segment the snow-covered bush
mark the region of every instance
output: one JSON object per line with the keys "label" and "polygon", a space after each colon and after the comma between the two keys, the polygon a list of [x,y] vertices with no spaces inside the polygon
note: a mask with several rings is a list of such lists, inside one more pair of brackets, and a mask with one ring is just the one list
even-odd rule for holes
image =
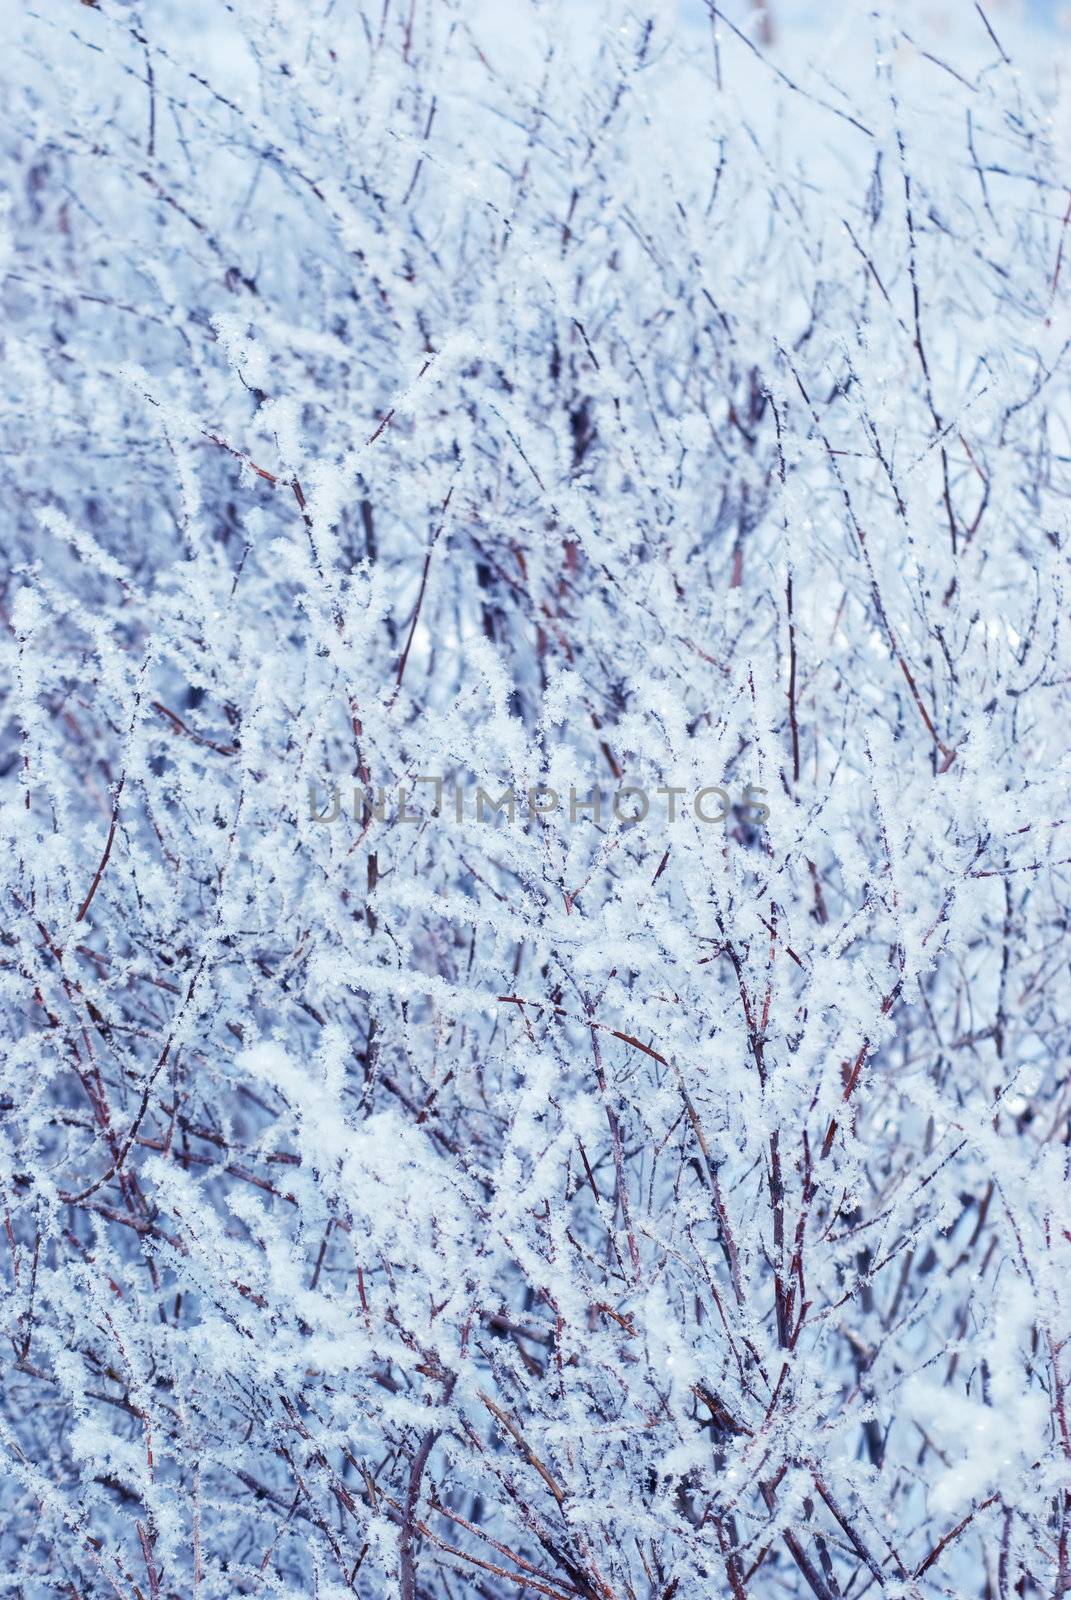
{"label": "snow-covered bush", "polygon": [[950,32],[907,5],[890,17],[842,8],[836,71],[808,67],[753,11],[469,0],[15,4],[4,78],[3,1054],[0,1077],[2,1592],[22,1597],[519,1596],[613,1600],[1061,1595],[1071,1590],[1068,859],[1069,190],[1056,113],[992,15],[964,3]]}

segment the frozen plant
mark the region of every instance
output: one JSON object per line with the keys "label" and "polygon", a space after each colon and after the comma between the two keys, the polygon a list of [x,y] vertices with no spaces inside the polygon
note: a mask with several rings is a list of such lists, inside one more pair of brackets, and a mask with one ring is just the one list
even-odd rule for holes
{"label": "frozen plant", "polygon": [[[1058,125],[1030,39],[968,4],[941,30],[913,3],[879,14],[832,6],[843,35],[814,67],[778,33],[776,7],[637,10],[623,0],[227,0],[15,0],[2,72],[4,212],[0,1051],[0,1592],[25,1600],[231,1600],[235,1596],[637,1600],[1061,1597],[1071,1591],[1068,812],[1069,190]],[[575,809],[454,816],[451,793],[575,792]],[[770,809],[705,825],[690,797],[752,784]],[[584,800],[625,786],[685,799],[632,822]],[[309,784],[348,797],[334,822],[309,814]],[[419,822],[377,805],[405,787]]]}

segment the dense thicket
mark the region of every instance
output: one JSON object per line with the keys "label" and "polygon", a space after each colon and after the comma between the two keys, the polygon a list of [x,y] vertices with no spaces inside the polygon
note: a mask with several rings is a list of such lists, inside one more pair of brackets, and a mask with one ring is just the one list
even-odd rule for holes
{"label": "dense thicket", "polygon": [[860,12],[836,82],[714,8],[674,30],[656,7],[333,0],[193,6],[65,3],[22,10],[3,72],[8,203],[3,348],[2,921],[0,1497],[2,1592],[23,1597],[389,1596],[649,1600],[1064,1595],[1069,1589],[1068,927],[1068,188],[1049,113],[991,20],[964,6],[961,38]]}

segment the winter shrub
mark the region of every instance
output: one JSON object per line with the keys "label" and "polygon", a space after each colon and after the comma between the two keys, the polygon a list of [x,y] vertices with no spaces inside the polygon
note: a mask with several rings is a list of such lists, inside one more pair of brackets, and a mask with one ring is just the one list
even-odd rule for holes
{"label": "winter shrub", "polygon": [[950,34],[907,5],[886,17],[849,11],[835,71],[811,67],[752,12],[433,0],[16,5],[4,79],[3,1007],[0,1126],[4,1351],[0,1407],[2,1592],[21,1597],[389,1596],[649,1600],[1064,1595],[1069,1589],[1068,868],[1069,190],[1052,103],[993,15],[963,4]]}

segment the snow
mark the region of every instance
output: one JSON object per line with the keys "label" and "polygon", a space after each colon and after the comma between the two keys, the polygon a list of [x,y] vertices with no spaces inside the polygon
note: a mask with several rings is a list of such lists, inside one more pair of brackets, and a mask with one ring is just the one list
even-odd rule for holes
{"label": "snow", "polygon": [[790,0],[754,4],[444,0],[388,5],[74,2],[19,12],[0,72],[4,291],[0,1015],[0,1593],[22,1599],[231,1600],[237,1595],[588,1600],[1070,1594],[1068,1099],[1069,338],[1068,19],[1061,5],[904,0],[876,12]]}

